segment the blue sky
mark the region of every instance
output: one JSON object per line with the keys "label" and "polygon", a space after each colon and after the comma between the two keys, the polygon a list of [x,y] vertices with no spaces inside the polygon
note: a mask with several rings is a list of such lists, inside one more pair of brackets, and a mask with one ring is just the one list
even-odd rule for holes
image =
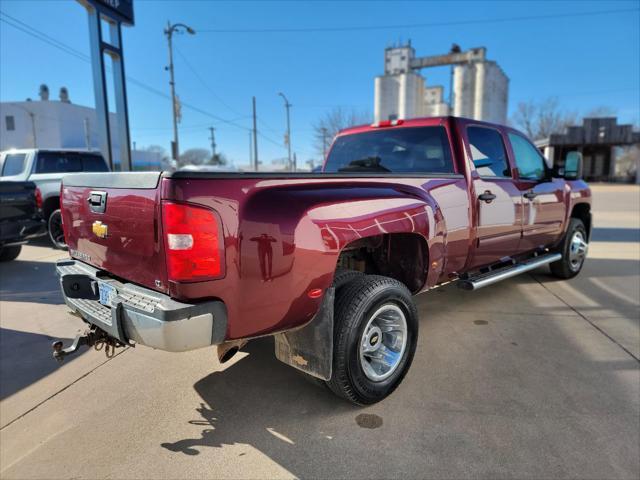
{"label": "blue sky", "polygon": [[[410,38],[419,55],[446,53],[454,41],[465,48],[487,46],[489,59],[498,61],[510,79],[510,111],[521,101],[558,97],[563,108],[581,113],[602,105],[613,108],[623,122],[637,122],[640,118],[640,15],[639,11],[519,21],[323,32],[207,32],[203,30],[379,26],[430,23],[633,9],[640,9],[639,1],[567,2],[247,2],[153,1],[134,0],[137,25],[124,29],[126,75],[168,95],[167,48],[163,30],[167,21],[187,23],[198,32],[195,36],[183,35],[175,37],[176,88],[183,102],[247,128],[251,126],[251,96],[257,96],[259,128],[267,138],[259,138],[261,161],[287,156],[282,141],[286,121],[282,100],[276,93],[285,92],[292,104],[292,142],[300,163],[316,155],[311,124],[334,106],[373,111],[373,77],[382,73],[384,47]],[[0,101],[36,99],[39,85],[46,82],[55,98],[61,85],[67,86],[73,103],[94,106],[90,64],[0,21]],[[48,1],[0,0],[1,11],[88,56],[88,29],[85,9],[76,1]],[[168,148],[172,135],[170,101],[129,82],[128,91],[132,140],[140,147],[157,144]],[[208,126],[216,127],[218,148],[237,163],[247,163],[249,152],[249,131],[184,107],[180,132],[181,148],[208,147]],[[428,84],[448,84],[448,68],[423,70]]]}

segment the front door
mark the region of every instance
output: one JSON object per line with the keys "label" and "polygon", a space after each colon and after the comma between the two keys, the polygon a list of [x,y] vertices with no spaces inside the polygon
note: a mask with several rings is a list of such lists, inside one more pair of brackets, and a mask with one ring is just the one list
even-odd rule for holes
{"label": "front door", "polygon": [[523,236],[518,249],[523,252],[537,250],[554,244],[562,235],[566,207],[564,201],[565,191],[565,181],[561,179],[553,179],[546,165],[545,159],[531,142],[520,134],[511,131],[508,135],[514,162],[516,166],[518,178],[516,184],[522,195],[523,203]]}
{"label": "front door", "polygon": [[516,253],[520,242],[522,221],[522,197],[512,177],[512,169],[509,163],[502,133],[498,130],[490,127],[469,125],[466,130],[468,154],[473,163],[472,178],[476,217],[475,221],[476,231],[476,245],[470,268],[475,268],[498,262]]}

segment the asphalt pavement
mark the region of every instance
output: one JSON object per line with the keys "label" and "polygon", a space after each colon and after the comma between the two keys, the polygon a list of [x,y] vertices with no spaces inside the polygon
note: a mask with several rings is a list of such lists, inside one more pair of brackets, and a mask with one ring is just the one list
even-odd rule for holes
{"label": "asphalt pavement", "polygon": [[412,368],[397,391],[381,403],[365,408],[350,406],[308,378],[274,359],[272,338],[253,341],[227,364],[219,365],[214,348],[175,354],[140,347],[121,351],[109,360],[103,353],[87,349],[58,366],[51,357],[50,342],[55,338],[70,339],[84,327],[80,320],[69,315],[59,291],[53,263],[67,253],[50,249],[44,241],[25,247],[16,261],[0,265],[0,471],[1,479],[49,478],[551,478],[636,479],[640,477],[640,192],[639,186],[594,185],[594,230],[589,257],[581,275],[569,281],[557,281],[544,269],[471,293],[449,286],[416,297],[421,318],[419,345]]}

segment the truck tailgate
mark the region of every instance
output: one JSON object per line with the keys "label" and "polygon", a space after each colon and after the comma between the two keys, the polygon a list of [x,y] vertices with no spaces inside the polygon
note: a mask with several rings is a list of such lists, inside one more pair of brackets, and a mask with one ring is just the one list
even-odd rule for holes
{"label": "truck tailgate", "polygon": [[166,269],[159,226],[160,204],[159,173],[140,174],[100,174],[76,175],[65,177],[62,188],[62,214],[66,240],[71,256],[108,272],[113,276],[163,292],[167,292]]}

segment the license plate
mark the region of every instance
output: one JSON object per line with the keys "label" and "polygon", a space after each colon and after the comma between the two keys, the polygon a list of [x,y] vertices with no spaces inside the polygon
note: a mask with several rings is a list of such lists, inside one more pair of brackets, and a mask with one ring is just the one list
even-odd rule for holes
{"label": "license plate", "polygon": [[99,302],[104,305],[111,307],[111,303],[113,299],[117,294],[116,289],[112,286],[108,284],[103,282],[98,282],[99,292]]}

